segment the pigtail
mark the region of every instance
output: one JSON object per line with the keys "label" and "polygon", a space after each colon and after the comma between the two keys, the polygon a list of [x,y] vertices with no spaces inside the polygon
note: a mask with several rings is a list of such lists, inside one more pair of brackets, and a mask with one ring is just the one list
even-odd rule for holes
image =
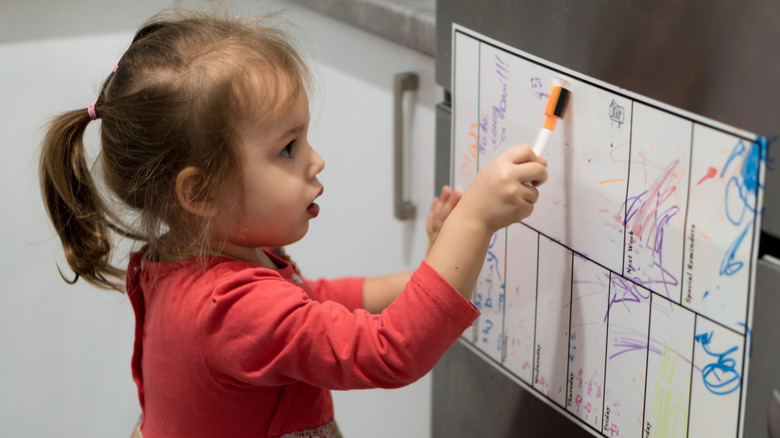
{"label": "pigtail", "polygon": [[87,110],[77,110],[61,114],[52,121],[43,142],[39,168],[42,196],[49,216],[62,243],[68,264],[77,276],[72,280],[64,279],[71,284],[81,278],[98,287],[122,291],[121,283],[124,278],[124,271],[110,264],[112,247],[111,230],[114,226],[109,219],[112,215],[107,212],[96,187],[87,163],[84,148],[83,135],[91,119]]}

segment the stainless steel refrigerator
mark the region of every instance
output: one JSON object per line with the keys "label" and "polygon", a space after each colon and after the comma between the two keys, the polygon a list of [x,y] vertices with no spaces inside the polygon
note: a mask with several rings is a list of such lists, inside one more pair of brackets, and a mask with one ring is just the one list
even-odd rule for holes
{"label": "stainless steel refrigerator", "polygon": [[[451,47],[452,23],[456,23],[551,62],[686,111],[754,132],[769,139],[763,215],[755,282],[754,319],[748,381],[744,392],[746,399],[743,437],[768,436],[771,421],[776,421],[778,405],[773,391],[780,388],[780,374],[776,372],[780,357],[780,262],[780,181],[775,160],[780,121],[780,3],[775,0],[738,1],[730,0],[646,0],[623,2],[562,0],[542,1],[520,0],[489,0],[485,1],[441,0],[437,3],[436,81],[445,89],[445,99],[437,106],[436,187],[450,182]],[[433,437],[502,437],[593,436],[576,422],[569,420],[505,376],[461,344],[454,345],[434,370]]]}

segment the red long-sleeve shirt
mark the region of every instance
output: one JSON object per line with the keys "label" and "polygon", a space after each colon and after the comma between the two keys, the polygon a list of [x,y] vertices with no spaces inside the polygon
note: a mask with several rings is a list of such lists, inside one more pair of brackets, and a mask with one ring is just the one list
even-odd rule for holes
{"label": "red long-sleeve shirt", "polygon": [[444,352],[477,317],[478,311],[423,261],[400,296],[378,316],[362,310],[363,278],[310,281],[301,278],[294,265],[266,251],[280,268],[273,270],[223,257],[212,257],[205,262],[194,258],[176,262],[154,263],[144,260],[142,252],[132,254],[128,272],[128,291],[136,316],[136,335],[132,367],[143,413],[141,430],[145,438],[170,437],[249,437],[272,436],[315,427],[333,420],[333,407],[329,389],[394,388],[411,383],[429,372]]}

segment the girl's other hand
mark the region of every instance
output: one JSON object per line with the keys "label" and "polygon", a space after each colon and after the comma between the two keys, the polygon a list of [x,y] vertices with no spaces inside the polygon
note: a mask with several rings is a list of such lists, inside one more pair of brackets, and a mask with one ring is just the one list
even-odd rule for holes
{"label": "girl's other hand", "polygon": [[429,239],[429,244],[426,253],[429,252],[441,229],[443,223],[453,209],[457,204],[461,198],[462,194],[461,190],[457,188],[453,190],[450,186],[446,185],[442,187],[441,195],[434,199],[427,218],[427,224],[426,229]]}

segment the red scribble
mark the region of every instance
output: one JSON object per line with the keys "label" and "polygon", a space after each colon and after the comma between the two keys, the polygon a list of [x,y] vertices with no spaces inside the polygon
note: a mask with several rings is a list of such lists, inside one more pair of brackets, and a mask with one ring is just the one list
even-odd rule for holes
{"label": "red scribble", "polygon": [[[665,201],[670,198],[677,188],[674,184],[673,177],[680,159],[675,159],[665,168],[661,172],[657,178],[646,192],[646,196],[636,214],[631,229],[640,240],[646,227],[652,222],[657,222],[659,210]],[[630,220],[633,214],[627,215]],[[657,232],[657,229],[652,230]]]}
{"label": "red scribble", "polygon": [[713,167],[709,167],[705,176],[698,181],[697,185],[701,184],[701,183],[707,179],[715,177],[717,173],[717,170]]}

